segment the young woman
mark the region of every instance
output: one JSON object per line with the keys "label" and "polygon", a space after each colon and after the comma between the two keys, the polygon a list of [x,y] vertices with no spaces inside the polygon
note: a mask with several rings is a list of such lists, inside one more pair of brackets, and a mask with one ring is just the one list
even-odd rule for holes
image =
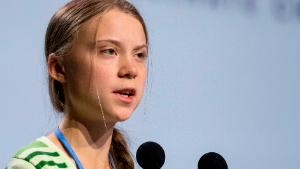
{"label": "young woman", "polygon": [[142,98],[147,71],[148,38],[145,24],[142,17],[133,5],[124,0],[72,0],[55,13],[48,26],[45,42],[45,52],[49,77],[49,91],[52,104],[57,111],[63,113],[63,120],[56,130],[48,135],[39,138],[27,146],[19,150],[8,165],[7,169],[35,169],[62,168],[73,169],[77,168],[94,169],[134,169],[134,163],[122,134],[114,127],[117,122],[128,119],[139,103]]}

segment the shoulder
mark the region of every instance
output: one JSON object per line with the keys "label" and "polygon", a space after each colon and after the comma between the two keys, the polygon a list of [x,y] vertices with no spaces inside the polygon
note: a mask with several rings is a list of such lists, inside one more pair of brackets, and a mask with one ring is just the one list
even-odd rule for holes
{"label": "shoulder", "polygon": [[36,169],[34,165],[24,160],[15,158],[11,158],[11,161],[10,161],[5,169]]}
{"label": "shoulder", "polygon": [[46,137],[41,137],[24,147],[19,150],[12,158],[10,162],[7,167],[7,169],[39,169],[62,168],[67,169],[76,168],[69,158],[61,151]]}

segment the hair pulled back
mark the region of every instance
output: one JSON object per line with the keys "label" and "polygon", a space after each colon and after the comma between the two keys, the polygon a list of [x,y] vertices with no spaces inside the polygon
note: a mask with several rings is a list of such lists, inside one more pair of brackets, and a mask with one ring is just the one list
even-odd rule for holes
{"label": "hair pulled back", "polygon": [[[48,56],[52,53],[59,57],[62,57],[68,54],[72,45],[72,42],[81,25],[88,20],[97,15],[102,15],[106,12],[112,9],[118,9],[121,11],[131,15],[137,19],[142,24],[144,31],[147,43],[148,43],[148,35],[147,31],[146,26],[142,17],[136,8],[132,4],[125,0],[72,0],[58,10],[53,16],[49,22],[45,38],[45,51],[46,61],[48,60]],[[129,152],[127,144],[122,134],[119,130],[115,128],[113,133],[112,140],[112,145],[110,150],[115,161],[117,169],[134,169],[134,163],[132,158]],[[57,112],[64,112],[64,107],[65,99],[62,84],[54,79],[50,76],[48,76],[48,83],[50,99],[52,104],[54,108]]]}

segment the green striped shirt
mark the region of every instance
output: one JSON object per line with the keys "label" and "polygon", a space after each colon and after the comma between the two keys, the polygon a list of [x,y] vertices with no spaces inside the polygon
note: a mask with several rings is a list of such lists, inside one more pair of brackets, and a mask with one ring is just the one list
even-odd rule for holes
{"label": "green striped shirt", "polygon": [[67,154],[60,150],[54,143],[50,141],[47,137],[44,136],[37,139],[30,144],[20,149],[7,165],[6,169],[76,169],[76,165],[73,162],[67,155]]}

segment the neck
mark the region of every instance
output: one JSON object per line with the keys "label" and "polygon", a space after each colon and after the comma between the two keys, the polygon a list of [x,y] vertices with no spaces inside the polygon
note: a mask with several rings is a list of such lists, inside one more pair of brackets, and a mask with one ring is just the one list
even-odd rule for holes
{"label": "neck", "polygon": [[82,164],[86,168],[109,168],[109,152],[111,144],[112,136],[113,132],[114,124],[107,124],[107,128],[103,125],[102,121],[95,122],[78,120],[77,118],[70,115],[70,113],[66,113],[63,121],[59,127],[68,141],[71,146],[76,153]]}

